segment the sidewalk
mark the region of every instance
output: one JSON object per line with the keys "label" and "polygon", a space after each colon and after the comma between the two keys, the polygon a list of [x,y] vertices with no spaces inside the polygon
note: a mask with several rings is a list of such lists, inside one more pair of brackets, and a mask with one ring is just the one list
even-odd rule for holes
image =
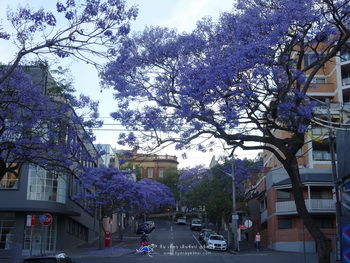
{"label": "sidewalk", "polygon": [[111,243],[110,247],[104,247],[103,249],[99,249],[99,239],[92,243],[87,243],[70,250],[65,251],[71,258],[95,257],[112,256],[117,257],[124,254],[134,253],[139,246],[139,242],[140,236],[135,234],[133,230],[131,224],[124,229],[123,237],[120,241],[119,232],[113,233],[111,237]]}

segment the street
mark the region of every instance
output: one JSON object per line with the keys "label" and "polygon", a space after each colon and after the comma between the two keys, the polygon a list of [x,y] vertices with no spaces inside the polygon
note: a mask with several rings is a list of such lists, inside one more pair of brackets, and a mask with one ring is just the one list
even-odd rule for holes
{"label": "street", "polygon": [[157,226],[155,230],[149,234],[150,244],[154,245],[153,250],[148,254],[136,251],[138,243],[134,242],[129,245],[130,249],[134,246],[135,251],[131,250],[132,252],[115,256],[98,256],[98,260],[95,256],[89,257],[83,257],[75,259],[75,263],[88,263],[97,262],[102,263],[121,262],[125,263],[138,262],[149,262],[190,263],[198,262],[203,263],[220,262],[224,263],[229,262],[249,263],[253,262],[266,263],[294,262],[303,263],[310,263],[317,262],[316,254],[291,253],[271,251],[256,251],[234,254],[229,252],[215,251],[209,251],[202,247],[198,241],[198,231],[191,231],[188,225],[177,225],[173,222],[169,221],[157,221]]}

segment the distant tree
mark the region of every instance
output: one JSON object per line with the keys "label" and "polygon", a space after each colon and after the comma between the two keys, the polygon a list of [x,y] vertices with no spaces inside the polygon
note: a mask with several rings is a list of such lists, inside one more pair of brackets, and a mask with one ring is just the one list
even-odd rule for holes
{"label": "distant tree", "polygon": [[204,207],[206,199],[206,193],[204,191],[203,187],[198,187],[204,182],[209,180],[211,176],[210,171],[201,165],[198,165],[194,167],[189,167],[182,170],[179,179],[180,203],[181,206],[185,206],[189,209]]}
{"label": "distant tree", "polygon": [[147,215],[154,212],[160,212],[168,208],[173,208],[175,205],[175,201],[174,196],[170,189],[165,185],[159,182],[146,178],[141,180],[137,183],[142,186],[142,188],[145,194],[144,198],[145,206],[142,207],[142,211],[144,215]]}
{"label": "distant tree", "polygon": [[[113,214],[118,213],[124,213],[128,215],[138,216],[144,209],[147,205],[146,200],[146,195],[147,191],[143,187],[132,180],[131,171],[121,171],[114,167],[101,166],[97,168],[91,168],[86,173],[79,175],[80,192],[71,198],[79,203],[91,213],[95,213],[99,211],[97,219],[98,218],[100,225],[100,248],[102,248],[102,233],[105,234],[107,230],[104,228],[103,219],[108,218],[112,218]],[[120,236],[122,240],[123,233],[120,228]]]}
{"label": "distant tree", "polygon": [[178,190],[179,171],[175,168],[171,167],[167,167],[165,173],[166,176],[163,178],[158,178],[158,180],[157,181],[166,185],[170,189],[174,196],[175,200],[179,201],[179,188]]}
{"label": "distant tree", "polygon": [[[216,140],[220,140],[229,148],[240,147],[245,150],[266,150],[273,153],[286,170],[291,180],[297,210],[305,225],[317,244],[319,262],[329,263],[332,248],[331,241],[314,222],[305,205],[296,154],[304,144],[305,133],[313,116],[314,104],[306,94],[313,86],[313,79],[328,61],[332,61],[341,49],[348,50],[347,42],[350,36],[348,19],[350,12],[348,0],[302,0],[294,1],[284,0],[272,1],[250,0],[237,0],[233,12],[222,14],[217,23],[208,18],[198,22],[197,27],[192,33],[180,33],[166,28],[150,27],[139,33],[124,39],[118,57],[106,66],[102,76],[104,86],[114,88],[118,106],[112,116],[130,130],[143,130],[142,136],[138,138],[134,134],[121,136],[122,141],[139,145],[143,142],[152,142],[159,146],[174,142],[177,149],[188,149],[191,145],[198,150],[205,151],[211,149]],[[282,138],[275,135],[285,132],[289,135]],[[303,60],[310,58],[311,63],[304,65]]]}
{"label": "distant tree", "polygon": [[125,163],[123,159],[120,163],[121,168],[119,169],[123,170],[127,170],[132,171],[134,172],[136,177],[136,181],[140,181],[142,178],[142,172],[140,167],[130,162]]}
{"label": "distant tree", "polygon": [[[182,202],[187,206],[191,208],[205,207],[205,211],[209,217],[214,219],[218,224],[218,232],[220,229],[222,220],[228,229],[232,232],[230,222],[233,211],[232,198],[232,170],[231,161],[226,163],[217,165],[210,169],[206,169],[201,166],[184,170],[179,179],[182,198]],[[244,181],[249,179],[260,169],[254,163],[246,159],[234,159],[234,167],[236,196],[236,200],[240,201],[237,206],[237,210],[245,210],[246,204],[244,197],[244,193],[242,190],[242,185]]]}
{"label": "distant tree", "polygon": [[[122,213],[136,217],[142,215],[144,218],[151,213],[157,212],[166,207],[172,207],[176,204],[171,192],[168,187],[160,183],[148,179],[144,179],[136,183],[132,177],[133,170],[122,171],[114,167],[107,167],[102,165],[97,168],[92,168],[79,176],[80,192],[73,196],[72,199],[78,202],[87,210],[92,213],[99,211],[98,218],[100,225],[100,248],[102,248],[102,234],[107,231],[103,225],[103,219],[108,218],[112,218],[113,214],[118,213]],[[122,240],[123,232],[120,228],[120,237]]]}
{"label": "distant tree", "polygon": [[118,212],[136,216],[139,214],[141,209],[146,206],[145,197],[146,192],[143,190],[141,185],[132,180],[131,171],[122,171],[114,167],[107,167],[103,165],[97,168],[91,168],[85,173],[79,176],[81,188],[81,192],[72,198],[76,200],[85,202],[89,199],[91,202],[87,209],[93,210],[100,206],[102,207],[100,218],[100,220],[107,217],[112,217],[113,214]]}

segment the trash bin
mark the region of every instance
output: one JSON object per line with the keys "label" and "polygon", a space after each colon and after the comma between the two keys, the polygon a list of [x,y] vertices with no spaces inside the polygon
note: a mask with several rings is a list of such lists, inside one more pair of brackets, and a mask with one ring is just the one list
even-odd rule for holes
{"label": "trash bin", "polygon": [[105,247],[110,247],[111,243],[111,233],[107,231],[106,233],[105,231]]}

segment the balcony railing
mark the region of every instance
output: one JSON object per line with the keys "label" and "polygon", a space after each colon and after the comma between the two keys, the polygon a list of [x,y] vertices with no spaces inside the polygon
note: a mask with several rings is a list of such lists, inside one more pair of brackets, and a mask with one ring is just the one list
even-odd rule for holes
{"label": "balcony railing", "polygon": [[[306,199],[305,202],[307,208],[309,212],[322,212],[326,211],[335,212],[335,203],[333,199]],[[276,213],[297,213],[296,206],[294,200],[290,201],[284,201],[276,202]]]}
{"label": "balcony railing", "polygon": [[[325,151],[320,151],[314,150],[313,153],[313,160],[316,161],[331,161],[331,154],[329,152]],[[335,153],[335,160],[337,160],[337,156]]]}

